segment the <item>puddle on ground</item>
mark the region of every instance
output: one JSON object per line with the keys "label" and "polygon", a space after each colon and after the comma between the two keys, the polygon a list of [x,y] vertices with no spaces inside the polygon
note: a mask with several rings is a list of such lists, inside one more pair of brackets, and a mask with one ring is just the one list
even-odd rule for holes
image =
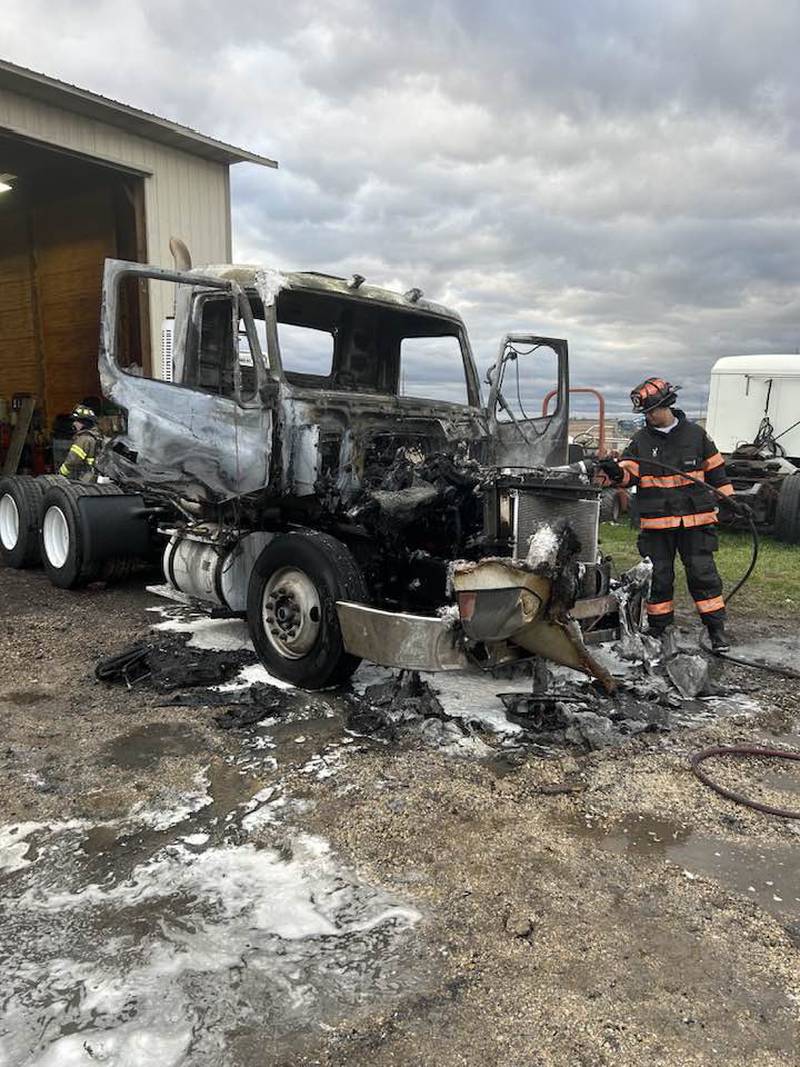
{"label": "puddle on ground", "polygon": [[212,763],[187,795],[159,814],[138,805],[123,819],[94,823],[83,821],[5,827],[0,840],[0,859],[10,858],[0,882],[8,907],[0,931],[5,980],[0,1021],[0,1063],[27,1063],[42,1067],[108,1062],[123,1067],[149,1063],[172,1065],[262,1064],[266,1047],[279,1048],[283,1056],[312,1039],[320,1028],[423,983],[424,964],[412,930],[421,915],[404,900],[363,882],[339,862],[323,839],[302,832],[291,820],[303,807],[285,795],[281,779],[265,788],[261,779],[233,764]]}
{"label": "puddle on ground", "polygon": [[678,864],[690,875],[713,878],[727,889],[750,900],[783,921],[800,919],[800,849],[795,845],[766,846],[751,842],[737,842],[696,831],[687,825],[669,820],[633,815],[613,824],[588,816],[570,817],[569,824],[579,835],[616,854],[650,858]]}
{"label": "puddle on ground", "polygon": [[793,634],[772,636],[768,638],[736,643],[731,646],[729,657],[734,660],[740,659],[765,668],[779,668],[790,672],[800,678],[800,637]]}
{"label": "puddle on ground", "polygon": [[164,757],[193,755],[199,753],[206,747],[202,735],[190,725],[179,722],[160,721],[149,723],[129,733],[111,740],[105,747],[103,753],[106,762],[127,769],[151,768]]}

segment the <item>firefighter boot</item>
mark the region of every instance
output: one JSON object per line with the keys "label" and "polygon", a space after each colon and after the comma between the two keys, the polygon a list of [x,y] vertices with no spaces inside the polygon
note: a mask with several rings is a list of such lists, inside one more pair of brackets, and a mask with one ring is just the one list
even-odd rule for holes
{"label": "firefighter boot", "polygon": [[707,625],[712,651],[722,653],[728,651],[730,647],[730,643],[725,632],[724,622],[720,620],[710,620]]}

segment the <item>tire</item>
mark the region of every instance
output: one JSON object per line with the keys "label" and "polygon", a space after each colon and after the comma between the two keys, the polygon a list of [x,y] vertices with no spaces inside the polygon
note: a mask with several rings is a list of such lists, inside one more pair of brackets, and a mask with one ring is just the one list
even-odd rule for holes
{"label": "tire", "polygon": [[17,569],[37,566],[41,563],[39,533],[42,500],[47,489],[65,480],[57,475],[45,475],[38,478],[27,476],[8,476],[0,480],[0,559],[5,565]]}
{"label": "tire", "polygon": [[50,581],[60,588],[73,589],[103,577],[109,564],[98,565],[86,559],[81,524],[76,501],[83,496],[117,495],[122,491],[115,486],[76,483],[65,480],[63,484],[51,486],[44,495],[41,507],[41,527],[39,537],[41,559]]}
{"label": "tire", "polygon": [[774,535],[778,540],[792,544],[800,544],[800,472],[787,476],[781,483],[775,514]]}
{"label": "tire", "polygon": [[360,659],[345,652],[335,605],[337,600],[367,601],[367,590],[361,570],[346,546],[332,536],[314,531],[298,531],[276,536],[264,549],[255,564],[248,587],[247,616],[249,629],[257,654],[270,672],[283,680],[307,689],[319,689],[341,684],[348,680],[360,663]]}
{"label": "tire", "polygon": [[609,488],[602,491],[600,499],[599,520],[602,522],[617,522],[621,514],[621,507],[619,499],[618,492],[615,488]]}

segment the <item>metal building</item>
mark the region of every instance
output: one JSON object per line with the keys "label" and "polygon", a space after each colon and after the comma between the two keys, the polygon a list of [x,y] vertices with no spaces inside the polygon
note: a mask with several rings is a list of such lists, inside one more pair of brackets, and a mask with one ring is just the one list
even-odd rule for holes
{"label": "metal building", "polygon": [[[100,283],[103,259],[109,256],[171,266],[169,239],[174,235],[185,239],[197,264],[231,260],[230,165],[244,161],[275,168],[276,162],[215,140],[186,127],[4,61],[0,60],[0,423],[16,397],[26,393],[37,397],[39,424],[44,430],[78,401],[98,393],[97,361]],[[157,376],[162,319],[169,311],[167,285],[130,291],[125,325],[127,357],[133,368]]]}

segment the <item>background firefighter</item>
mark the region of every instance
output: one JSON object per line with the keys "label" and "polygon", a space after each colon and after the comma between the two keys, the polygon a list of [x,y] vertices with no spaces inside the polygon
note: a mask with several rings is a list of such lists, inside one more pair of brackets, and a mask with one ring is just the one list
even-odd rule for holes
{"label": "background firefighter", "polygon": [[683,412],[673,407],[677,399],[677,388],[661,378],[649,378],[630,393],[634,410],[645,414],[646,424],[631,441],[620,460],[607,459],[599,465],[613,483],[637,488],[637,504],[640,517],[639,553],[653,562],[652,587],[647,608],[650,631],[659,637],[674,621],[674,568],[676,551],[684,564],[689,590],[715,650],[724,651],[729,647],[725,632],[725,609],[720,578],[713,555],[718,546],[717,511],[713,497],[694,481],[665,471],[647,460],[656,460],[711,485],[730,498],[735,493],[726,473],[723,458],[703,428],[687,419]]}
{"label": "background firefighter", "polygon": [[74,433],[71,445],[59,470],[59,474],[76,481],[85,482],[95,482],[97,477],[95,469],[95,459],[102,438],[97,428],[97,418],[94,410],[84,405],[77,405],[72,413]]}

